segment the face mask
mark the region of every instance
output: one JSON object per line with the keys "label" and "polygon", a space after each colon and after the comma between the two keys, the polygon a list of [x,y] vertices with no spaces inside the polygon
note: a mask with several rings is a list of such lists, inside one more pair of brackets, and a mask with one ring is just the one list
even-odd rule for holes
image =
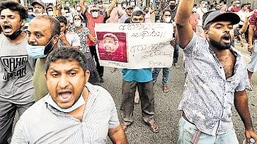
{"label": "face mask", "polygon": [[34,13],[32,12],[28,12],[28,15],[32,15]]}
{"label": "face mask", "polygon": [[74,22],[75,27],[80,27],[81,25],[81,21],[78,21]]}
{"label": "face mask", "polygon": [[9,35],[4,35],[7,37],[11,39],[12,40],[16,39],[20,34],[22,32],[19,28],[19,30],[16,30],[13,34]]}
{"label": "face mask", "polygon": [[43,58],[47,56],[48,52],[49,54],[53,48],[53,46],[52,41],[51,43],[52,37],[49,42],[48,42],[46,46],[35,46],[28,44],[27,43],[27,48],[26,46],[28,53],[28,55],[33,58],[35,59],[39,58]]}
{"label": "face mask", "polygon": [[96,16],[97,18],[99,14],[97,13],[99,12],[92,12],[92,17],[96,18]]}
{"label": "face mask", "polygon": [[50,16],[54,16],[54,15],[53,11],[49,11],[48,14]]}
{"label": "face mask", "polygon": [[171,21],[171,17],[166,17],[165,20],[166,23],[169,23]]}
{"label": "face mask", "polygon": [[27,44],[27,48],[26,46],[28,53],[28,55],[33,58],[35,59],[39,58],[43,58],[47,56],[45,55],[44,54],[45,46],[35,46]]}
{"label": "face mask", "polygon": [[83,96],[81,95],[77,101],[70,107],[68,108],[62,108],[56,104],[50,95],[49,96],[47,100],[48,104],[55,108],[56,109],[62,112],[68,113],[73,111],[78,108],[84,104],[85,104],[85,102]]}
{"label": "face mask", "polygon": [[79,13],[81,9],[82,8],[78,7],[76,9]]}

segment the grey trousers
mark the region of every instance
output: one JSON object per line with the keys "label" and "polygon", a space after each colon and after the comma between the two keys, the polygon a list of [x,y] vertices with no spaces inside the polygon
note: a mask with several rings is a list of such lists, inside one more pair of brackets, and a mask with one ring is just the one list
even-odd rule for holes
{"label": "grey trousers", "polygon": [[149,123],[155,122],[154,121],[154,113],[155,115],[154,108],[154,104],[153,89],[153,85],[152,81],[142,83],[138,82],[128,82],[123,80],[122,87],[122,93],[123,97],[122,99],[121,108],[120,108],[122,113],[121,114],[123,119],[123,123],[124,121],[126,125],[130,125],[133,121],[133,117],[134,103],[134,99],[135,95],[136,87],[138,87],[139,97],[140,97],[141,105],[142,115],[144,122]]}
{"label": "grey trousers", "polygon": [[17,110],[20,117],[25,111],[25,110],[34,104],[34,102],[31,102],[27,104],[15,104],[11,102],[7,101],[0,100],[0,144],[8,144],[7,139],[11,136],[12,132],[12,128],[15,115],[15,114]]}

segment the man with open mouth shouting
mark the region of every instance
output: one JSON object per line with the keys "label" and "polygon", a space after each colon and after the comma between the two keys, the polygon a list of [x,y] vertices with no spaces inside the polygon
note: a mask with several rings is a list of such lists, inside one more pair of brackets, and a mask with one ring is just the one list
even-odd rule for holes
{"label": "man with open mouth shouting", "polygon": [[211,144],[220,143],[239,144],[233,125],[232,118],[232,108],[234,105],[241,118],[245,128],[245,135],[247,143],[250,143],[250,137],[257,141],[257,136],[254,130],[248,106],[248,98],[246,92],[250,87],[249,81],[247,77],[247,72],[243,56],[236,49],[231,46],[232,41],[234,37],[234,30],[233,25],[239,23],[240,19],[238,15],[230,12],[224,13],[217,11],[210,12],[204,21],[203,26],[205,33],[205,37],[200,37],[194,33],[191,26],[188,22],[191,15],[195,0],[180,0],[176,17],[177,33],[180,47],[182,48],[185,54],[185,81],[183,97],[178,107],[182,114],[179,124],[179,133],[178,144],[201,144]]}
{"label": "man with open mouth shouting", "polygon": [[26,33],[22,31],[22,27],[24,26],[27,15],[26,9],[18,3],[11,1],[2,1],[0,4],[0,24],[2,31],[3,36],[0,40],[0,104],[0,144],[6,144],[11,134],[12,130],[13,122],[15,116],[16,110],[20,116],[24,111],[34,103],[33,95],[34,91],[32,82],[33,64],[33,59],[29,57],[26,48],[27,42],[26,37],[27,37]]}
{"label": "man with open mouth shouting", "polygon": [[87,68],[86,57],[80,50],[70,47],[60,47],[53,50],[48,56],[46,60],[45,75],[47,86],[49,93],[25,112],[19,120],[16,125],[12,139],[13,144],[29,143],[33,144],[40,143],[54,144],[52,143],[63,144],[103,144],[107,142],[107,135],[109,136],[113,143],[118,143],[127,144],[127,138],[119,122],[116,108],[112,96],[102,87],[88,83],[90,72]]}

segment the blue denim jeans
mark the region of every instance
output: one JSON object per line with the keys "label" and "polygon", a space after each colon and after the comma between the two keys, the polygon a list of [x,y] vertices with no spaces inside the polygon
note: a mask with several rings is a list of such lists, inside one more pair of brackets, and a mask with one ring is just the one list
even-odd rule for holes
{"label": "blue denim jeans", "polygon": [[167,84],[169,77],[169,70],[170,72],[169,68],[159,68],[154,68],[152,73],[153,79],[153,84],[155,84],[157,80],[157,78],[159,74],[159,73],[161,70],[162,69],[163,71],[162,83],[163,85],[167,85]]}
{"label": "blue denim jeans", "polygon": [[234,129],[230,130],[223,134],[213,136],[201,132],[200,135],[197,136],[197,132],[199,132],[195,125],[189,122],[182,117],[181,116],[179,123],[179,137],[177,143],[178,144],[193,144],[194,139],[196,143],[199,144],[239,144],[236,134]]}

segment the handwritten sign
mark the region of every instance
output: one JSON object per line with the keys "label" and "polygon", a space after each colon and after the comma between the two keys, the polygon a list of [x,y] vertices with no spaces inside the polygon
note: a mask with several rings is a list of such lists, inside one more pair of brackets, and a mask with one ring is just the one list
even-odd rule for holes
{"label": "handwritten sign", "polygon": [[113,24],[108,24],[96,24],[95,27],[96,34],[99,41],[97,45],[97,50],[100,64],[103,66],[121,68],[137,69],[141,68],[168,67],[172,66],[174,48],[170,45],[170,41],[173,39],[173,25],[164,23],[139,23],[123,24],[119,23]]}

